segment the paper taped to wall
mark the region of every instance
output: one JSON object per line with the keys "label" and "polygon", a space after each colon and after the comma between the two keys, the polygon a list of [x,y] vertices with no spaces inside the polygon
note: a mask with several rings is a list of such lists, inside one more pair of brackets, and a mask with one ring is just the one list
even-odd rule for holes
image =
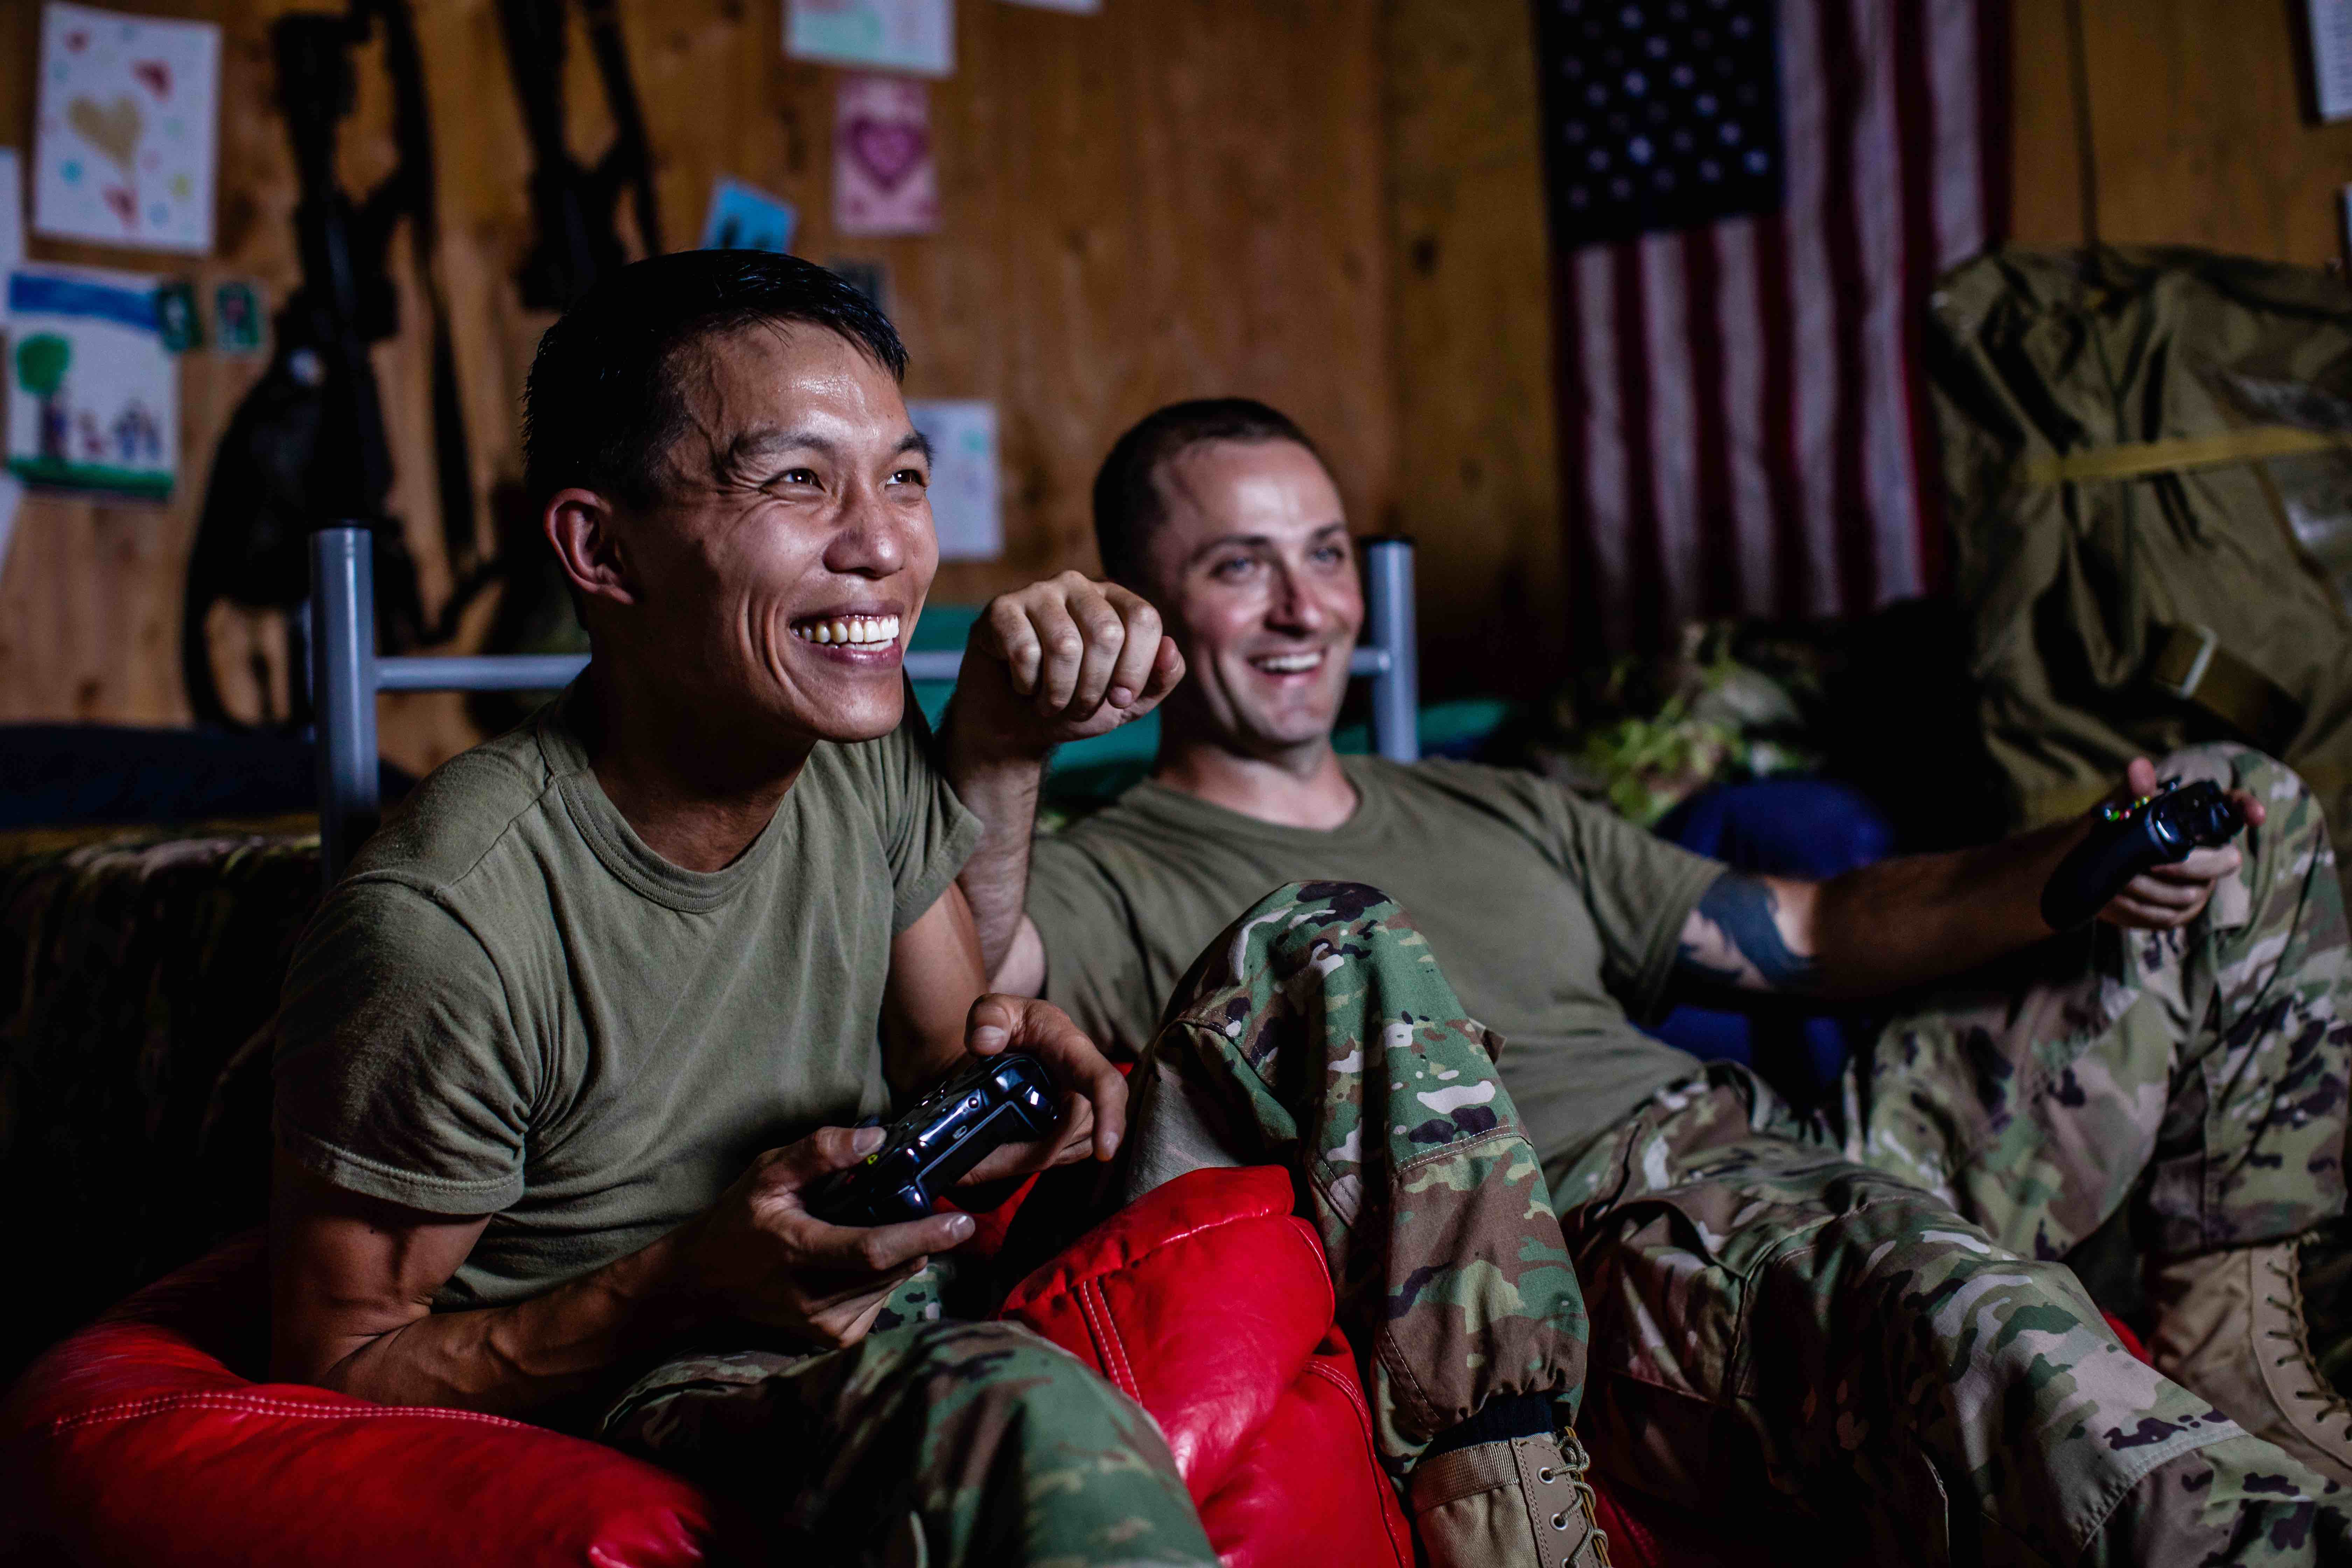
{"label": "paper taped to wall", "polygon": [[21,164],[16,149],[0,147],[0,273],[15,267],[25,259],[25,234]]}
{"label": "paper taped to wall", "polygon": [[831,63],[943,77],[953,70],[953,0],[790,0],[784,17],[786,52],[793,57]]}
{"label": "paper taped to wall", "polygon": [[44,236],[203,254],[212,247],[220,27],[209,23],[165,21],[51,1],[44,9],[35,155],[34,229]]}
{"label": "paper taped to wall", "polygon": [[845,74],[838,84],[834,142],[835,227],[840,234],[858,236],[909,236],[935,233],[940,224],[940,186],[929,123],[929,86],[920,81],[866,73]]}
{"label": "paper taped to wall", "polygon": [[0,469],[0,582],[5,582],[6,563],[17,513],[24,495],[24,484],[12,474]]}
{"label": "paper taped to wall", "polygon": [[2320,120],[2331,121],[2352,118],[2352,0],[2305,0],[2314,77],[2314,100]]}
{"label": "paper taped to wall", "polygon": [[992,403],[982,400],[908,400],[910,420],[933,448],[929,495],[942,560],[984,560],[1001,557],[1003,546],[996,411]]}
{"label": "paper taped to wall", "polygon": [[757,187],[723,176],[714,182],[701,241],[701,248],[740,248],[787,254],[797,226],[798,211],[793,205]]}
{"label": "paper taped to wall", "polygon": [[177,366],[163,340],[153,278],[93,269],[43,267],[17,268],[9,275],[6,292],[10,334],[5,468],[26,482],[161,499],[173,489],[177,461]]}

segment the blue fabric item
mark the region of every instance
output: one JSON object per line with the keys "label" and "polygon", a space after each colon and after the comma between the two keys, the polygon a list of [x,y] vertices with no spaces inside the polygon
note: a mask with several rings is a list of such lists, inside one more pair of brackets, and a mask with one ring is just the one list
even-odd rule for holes
{"label": "blue fabric item", "polygon": [[[1845,784],[1819,777],[1786,777],[1714,787],[1685,801],[1657,826],[1660,837],[1740,870],[1811,879],[1825,879],[1887,857],[1895,847],[1893,826],[1863,794]],[[1734,1011],[1681,1005],[1649,1031],[1701,1059],[1733,1059],[1748,1065],[1799,1104],[1815,1101],[1834,1084],[1846,1058],[1874,1037],[1879,1020],[1857,1009],[1813,1014]]]}
{"label": "blue fabric item", "polygon": [[[184,824],[220,818],[257,817],[316,812],[317,797],[315,751],[307,740],[272,735],[99,725],[0,725],[0,828],[107,824]],[[404,795],[414,782],[404,772],[387,763],[379,765],[383,798],[387,805]]]}

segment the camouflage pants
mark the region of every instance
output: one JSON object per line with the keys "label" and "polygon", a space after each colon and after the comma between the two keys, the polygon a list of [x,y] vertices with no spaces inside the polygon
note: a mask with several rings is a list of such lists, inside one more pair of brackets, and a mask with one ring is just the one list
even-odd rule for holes
{"label": "camouflage pants", "polygon": [[1217,1563],[1166,1444],[1148,1414],[1065,1352],[1016,1325],[947,1318],[941,1298],[956,1296],[953,1260],[942,1258],[896,1290],[872,1332],[853,1347],[822,1353],[754,1350],[675,1358],[646,1373],[607,1410],[596,1435],[701,1481],[772,1538],[773,1558],[920,1568],[1005,1563],[1075,1568],[1154,1568]]}
{"label": "camouflage pants", "polygon": [[1722,1065],[1657,1095],[1632,1124],[1583,1155],[1554,1188],[1595,1320],[1586,1439],[1609,1473],[1692,1503],[1798,1501],[1832,1531],[1852,1521],[1879,1561],[2218,1563],[2341,1560],[2347,1500],[2340,1491],[2124,1352],[2060,1255],[2129,1201],[2158,1251],[2186,1252],[2292,1236],[2338,1213],[2352,1012],[2342,895],[2316,807],[2284,768],[2244,751],[2208,749],[2168,759],[2165,772],[2231,780],[2266,800],[2271,816],[2206,915],[2172,937],[2108,931],[2033,955],[2033,982],[1957,997],[1890,1026],[1869,1059],[1853,1064],[1838,1113],[1801,1119],[1740,1068]]}
{"label": "camouflage pants", "polygon": [[1211,1165],[1283,1163],[1294,1173],[1301,1213],[1318,1228],[1333,1279],[1339,1323],[1360,1358],[1383,1466],[1401,1483],[1429,1442],[1497,1394],[1549,1397],[1562,1426],[1573,1416],[1585,1375],[1584,1308],[1533,1148],[1495,1070],[1489,1033],[1465,1014],[1423,936],[1384,894],[1355,884],[1306,882],[1276,889],[1213,942],[1179,986],[1141,1066],[1120,1195],[1129,1199],[1187,1170]]}

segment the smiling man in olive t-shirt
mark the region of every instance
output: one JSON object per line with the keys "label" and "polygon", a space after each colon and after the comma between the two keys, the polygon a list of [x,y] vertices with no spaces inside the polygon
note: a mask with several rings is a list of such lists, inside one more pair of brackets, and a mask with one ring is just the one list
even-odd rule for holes
{"label": "smiling man in olive t-shirt", "polygon": [[[2232,785],[2252,826],[2244,840],[2130,883],[2093,934],[2056,939],[2037,912],[2041,887],[2087,826],[2080,820],[1979,850],[1884,863],[1822,884],[1742,875],[1670,846],[1538,777],[1467,764],[1338,758],[1329,742],[1363,609],[1339,493],[1307,437],[1272,408],[1234,398],[1163,408],[1119,439],[1096,481],[1095,517],[1106,570],[1157,605],[1191,672],[1167,703],[1153,778],[1059,836],[1028,842],[1036,769],[950,775],[989,831],[962,876],[1000,988],[1053,998],[1115,1052],[1152,1049],[1160,1011],[1203,944],[1273,885],[1305,879],[1370,884],[1401,904],[1466,1008],[1503,1039],[1496,1068],[1541,1158],[1593,1319],[1583,1431],[1603,1469],[1725,1521],[1796,1504],[1829,1531],[1868,1533],[1873,1560],[2221,1563],[2343,1560],[2352,1420],[2308,1355],[2294,1289],[2298,1237],[2340,1212],[2352,969],[2325,828],[2294,775],[2256,753],[2215,746],[2168,758],[2166,770]],[[1972,970],[1971,994],[1899,1021],[1850,1069],[1839,1114],[1801,1117],[1738,1066],[1699,1064],[1633,1026],[1685,994],[1878,995]],[[2129,1200],[2149,1243],[2158,1374],[2120,1347],[2061,1257]],[[2147,794],[2157,773],[2139,761],[2126,787]]]}
{"label": "smiling man in olive t-shirt", "polygon": [[[1005,1322],[958,1321],[943,1254],[973,1233],[962,1214],[862,1229],[824,1223],[803,1202],[812,1183],[856,1164],[884,1135],[852,1124],[906,1101],[975,1053],[1032,1052],[1066,1094],[1057,1136],[992,1154],[978,1179],[1114,1152],[1126,1103],[1119,1075],[1051,1005],[991,995],[956,874],[976,835],[908,710],[901,654],[936,570],[927,449],[899,395],[905,352],[886,318],[830,272],[786,256],[709,249],[650,258],[606,277],[543,335],[527,385],[526,473],[594,651],[584,676],[528,724],[437,768],[328,894],[291,966],[278,1037],[271,1249],[274,1374],[381,1402],[522,1415],[587,1431],[721,1488],[815,1562],[1196,1565],[1216,1562],[1169,1448],[1144,1410],[1066,1355]],[[992,731],[1076,733],[1115,716],[1040,711],[981,650],[959,682],[957,719]],[[995,601],[1013,619],[1133,597],[1061,578]],[[1127,667],[1126,705],[1150,708],[1181,671],[1156,634]]]}

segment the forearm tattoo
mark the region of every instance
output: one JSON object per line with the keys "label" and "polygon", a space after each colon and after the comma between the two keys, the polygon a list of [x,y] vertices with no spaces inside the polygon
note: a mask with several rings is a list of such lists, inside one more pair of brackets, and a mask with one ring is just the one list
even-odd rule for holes
{"label": "forearm tattoo", "polygon": [[1811,955],[1795,952],[1788,945],[1777,920],[1779,901],[1769,882],[1727,870],[1706,889],[1685,927],[1678,953],[1678,966],[1692,978],[1714,984],[1771,991],[1805,992],[1816,987],[1820,966]]}

